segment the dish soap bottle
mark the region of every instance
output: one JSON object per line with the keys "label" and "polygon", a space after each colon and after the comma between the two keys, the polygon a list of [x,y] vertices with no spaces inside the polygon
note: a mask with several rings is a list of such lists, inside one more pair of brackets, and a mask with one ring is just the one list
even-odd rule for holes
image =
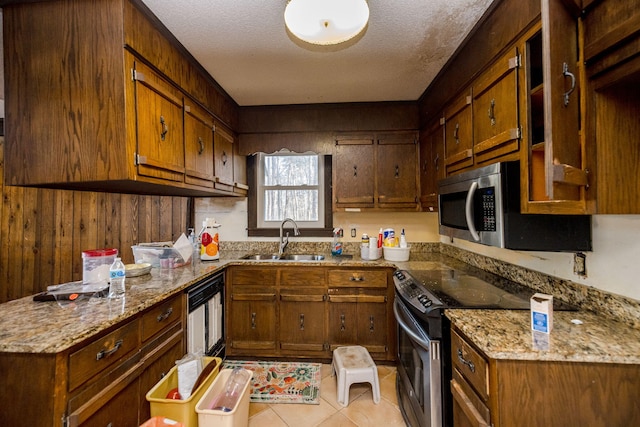
{"label": "dish soap bottle", "polygon": [[331,252],[332,256],[337,256],[342,255],[343,246],[341,241],[340,240],[341,232],[342,232],[341,228],[334,228],[333,233],[333,240]]}

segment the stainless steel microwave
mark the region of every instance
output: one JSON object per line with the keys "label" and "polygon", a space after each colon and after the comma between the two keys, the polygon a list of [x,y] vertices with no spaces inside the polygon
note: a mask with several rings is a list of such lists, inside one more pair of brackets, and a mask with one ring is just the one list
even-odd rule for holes
{"label": "stainless steel microwave", "polygon": [[520,214],[520,162],[502,162],[465,172],[440,180],[438,184],[439,204],[439,233],[443,235],[497,247],[518,250],[547,251],[591,251],[591,215]]}

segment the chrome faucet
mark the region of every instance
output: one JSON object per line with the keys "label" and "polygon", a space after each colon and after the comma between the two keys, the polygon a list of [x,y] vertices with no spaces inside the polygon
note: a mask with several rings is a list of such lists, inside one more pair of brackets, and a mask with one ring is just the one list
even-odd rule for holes
{"label": "chrome faucet", "polygon": [[294,227],[294,235],[296,236],[300,235],[298,227],[296,223],[293,219],[289,218],[285,218],[282,222],[280,226],[280,241],[279,248],[278,257],[282,256],[287,245],[288,245],[289,233],[290,232],[286,232],[286,234],[283,238],[283,229],[286,222],[291,222]]}

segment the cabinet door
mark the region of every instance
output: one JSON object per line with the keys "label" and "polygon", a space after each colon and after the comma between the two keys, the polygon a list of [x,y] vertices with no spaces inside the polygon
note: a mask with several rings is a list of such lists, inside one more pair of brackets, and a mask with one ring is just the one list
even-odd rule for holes
{"label": "cabinet door", "polygon": [[326,297],[323,289],[299,289],[284,289],[280,291],[280,349],[285,352],[292,351],[297,355],[301,351],[305,352],[309,351],[320,352],[324,351],[325,337],[325,301]]}
{"label": "cabinet door", "polygon": [[377,353],[384,354],[388,351],[387,320],[387,302],[385,297],[381,295],[360,295],[358,299],[357,309],[358,327],[358,343],[366,348],[371,353]]}
{"label": "cabinet door", "polygon": [[420,133],[420,202],[423,211],[433,212],[438,210],[438,190],[437,185],[439,180],[445,178],[444,157],[444,129],[440,119],[436,119]]}
{"label": "cabinet door", "polygon": [[516,152],[519,148],[520,132],[518,102],[518,73],[520,61],[518,52],[514,49],[498,60],[474,83],[472,91],[473,95],[472,107],[473,115],[474,148],[475,164],[486,162],[507,154]]}
{"label": "cabinet door", "polygon": [[233,160],[233,151],[234,137],[230,131],[218,124],[216,124],[214,132],[214,162],[215,188],[226,191],[233,192],[234,181]]}
{"label": "cabinet door", "polygon": [[335,207],[374,207],[375,167],[374,140],[372,135],[362,135],[360,136],[341,136],[336,138],[335,154],[333,158],[333,182]]}
{"label": "cabinet door", "polygon": [[233,165],[234,187],[234,192],[242,196],[247,195],[249,188],[247,178],[246,162],[247,162],[246,156],[239,154],[239,144],[235,143],[233,146]]}
{"label": "cabinet door", "polygon": [[249,350],[253,355],[257,351],[276,351],[276,292],[266,289],[261,292],[246,292],[241,289],[234,288],[231,293],[227,326],[229,353],[234,354]]}
{"label": "cabinet door", "polygon": [[417,191],[418,181],[417,166],[418,154],[417,135],[414,131],[405,133],[381,134],[377,136],[377,158],[376,177],[378,192],[378,206],[383,207],[417,207]]}
{"label": "cabinet door", "polygon": [[[526,65],[529,69],[528,99],[532,110],[529,128],[529,144],[523,172],[523,211],[534,213],[539,212],[562,213],[584,213],[586,209],[584,190],[587,184],[587,177],[583,167],[583,141],[580,135],[580,78],[582,74],[578,54],[578,8],[567,8],[568,3],[561,0],[542,0],[542,31],[527,42]],[[541,87],[536,85],[536,64],[541,68]],[[541,126],[536,121],[535,115],[543,117]],[[538,135],[544,135],[541,142]],[[535,112],[536,106],[540,112]]]}
{"label": "cabinet door", "polygon": [[466,92],[445,108],[444,116],[445,125],[445,151],[446,155],[445,162],[447,175],[473,165],[473,140],[472,117],[472,110],[471,106],[472,100],[470,92]]}
{"label": "cabinet door", "polygon": [[171,85],[139,61],[135,61],[134,79],[137,131],[137,156],[138,174],[173,181],[183,181],[185,169],[184,159],[183,110],[183,98],[181,93]]}
{"label": "cabinet door", "polygon": [[214,184],[214,153],[213,120],[211,116],[203,110],[192,103],[185,105],[184,125],[185,129],[185,182],[191,184],[212,188]]}
{"label": "cabinet door", "polygon": [[353,345],[358,344],[358,325],[356,297],[347,295],[329,295],[329,344],[331,350],[343,345]]}
{"label": "cabinet door", "polygon": [[139,387],[138,381],[134,381],[116,394],[97,411],[90,417],[80,424],[76,424],[71,420],[69,425],[74,426],[74,425],[86,427],[96,426],[127,427],[140,425],[138,417],[138,407],[137,402],[139,398]]}

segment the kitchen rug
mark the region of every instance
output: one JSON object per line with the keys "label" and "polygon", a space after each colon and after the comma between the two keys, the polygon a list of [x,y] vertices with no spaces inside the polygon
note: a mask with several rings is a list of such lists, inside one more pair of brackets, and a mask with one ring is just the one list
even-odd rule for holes
{"label": "kitchen rug", "polygon": [[319,404],[321,376],[321,363],[315,363],[264,361],[248,361],[226,360],[222,367],[228,369],[240,367],[253,371],[253,376],[251,380],[250,402],[265,403],[284,403]]}

